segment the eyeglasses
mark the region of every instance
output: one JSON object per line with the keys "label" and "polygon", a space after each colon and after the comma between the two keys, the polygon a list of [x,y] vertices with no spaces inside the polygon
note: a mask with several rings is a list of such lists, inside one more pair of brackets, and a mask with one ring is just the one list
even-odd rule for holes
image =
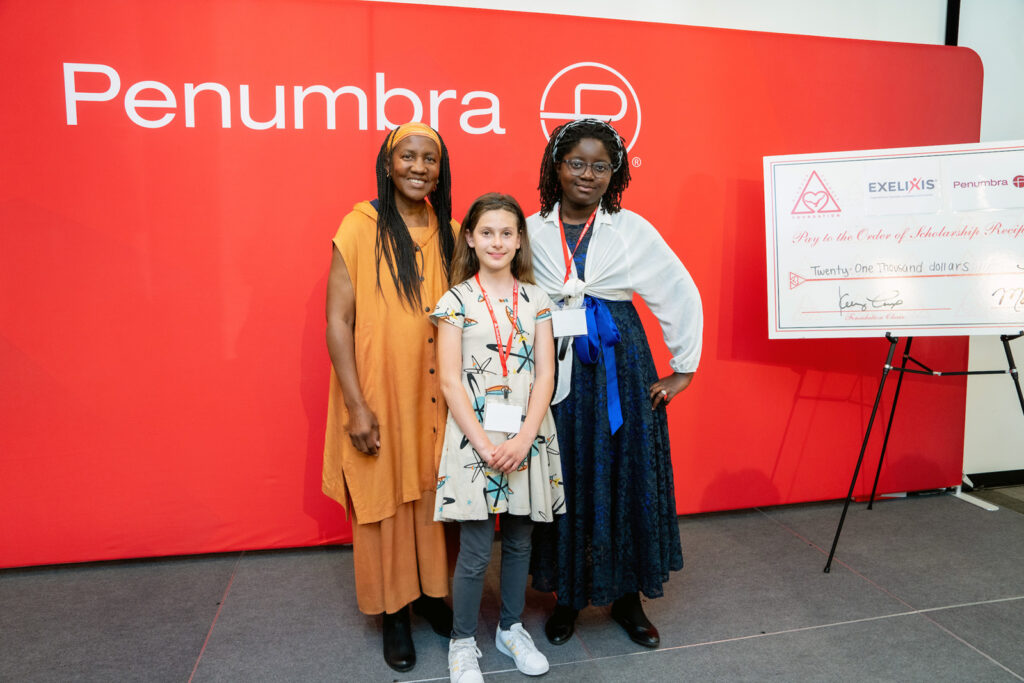
{"label": "eyeglasses", "polygon": [[609,175],[613,172],[613,167],[611,163],[602,161],[590,162],[589,163],[577,158],[565,159],[561,162],[566,165],[573,176],[580,176],[584,174],[585,170],[589,167],[592,171],[595,177],[604,177]]}

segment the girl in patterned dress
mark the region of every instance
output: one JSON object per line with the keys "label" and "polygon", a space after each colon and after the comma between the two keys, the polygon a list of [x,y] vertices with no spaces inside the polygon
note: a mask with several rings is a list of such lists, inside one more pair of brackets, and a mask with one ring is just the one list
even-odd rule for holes
{"label": "girl in patterned dress", "polygon": [[549,297],[534,284],[531,253],[522,210],[513,197],[492,193],[478,198],[469,209],[453,254],[451,281],[457,283],[439,301],[431,317],[438,326],[438,362],[442,389],[449,408],[436,492],[435,520],[460,522],[460,550],[453,580],[454,621],[449,651],[449,667],[452,683],[468,683],[482,680],[477,660],[480,655],[475,636],[485,573],[489,563],[496,516],[501,514],[501,615],[495,642],[498,650],[514,659],[518,670],[531,676],[546,673],[549,665],[521,624],[534,523],[548,523],[564,510],[560,462],[554,424],[549,408],[554,384],[554,348]]}

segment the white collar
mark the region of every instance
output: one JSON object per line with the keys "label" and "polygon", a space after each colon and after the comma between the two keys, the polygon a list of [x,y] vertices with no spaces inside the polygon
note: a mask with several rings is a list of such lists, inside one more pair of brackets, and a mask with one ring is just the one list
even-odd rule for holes
{"label": "white collar", "polygon": [[[612,223],[612,215],[608,213],[599,205],[597,212],[597,217],[595,221],[595,225],[610,224]],[[547,216],[543,218],[544,222],[552,224],[557,228],[558,224],[558,219],[560,207],[560,202],[557,202]]]}

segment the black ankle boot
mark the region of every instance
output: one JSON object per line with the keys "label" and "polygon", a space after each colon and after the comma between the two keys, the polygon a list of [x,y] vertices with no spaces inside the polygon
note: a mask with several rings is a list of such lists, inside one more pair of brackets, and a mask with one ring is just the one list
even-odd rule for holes
{"label": "black ankle boot", "polygon": [[442,598],[422,595],[412,603],[412,609],[414,613],[428,621],[435,633],[446,638],[450,638],[453,626],[453,612]]}
{"label": "black ankle boot", "polygon": [[632,641],[645,647],[656,648],[660,643],[659,633],[644,614],[638,593],[634,592],[625,594],[613,602],[611,609],[611,616],[626,632]]}
{"label": "black ankle boot", "polygon": [[383,614],[383,652],[385,660],[390,667],[399,672],[409,671],[415,666],[416,658],[411,633],[408,606],[405,606],[395,614]]}
{"label": "black ankle boot", "polygon": [[545,624],[545,633],[550,643],[554,645],[561,645],[568,641],[572,636],[574,632],[574,623],[578,614],[578,610],[565,606],[556,604],[553,612]]}

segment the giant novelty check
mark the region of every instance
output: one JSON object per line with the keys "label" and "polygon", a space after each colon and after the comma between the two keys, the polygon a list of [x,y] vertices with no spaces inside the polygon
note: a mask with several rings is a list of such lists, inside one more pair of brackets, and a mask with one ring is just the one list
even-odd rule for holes
{"label": "giant novelty check", "polygon": [[889,331],[898,336],[1019,333],[1024,328],[1024,141],[764,157],[769,338],[880,336]]}

